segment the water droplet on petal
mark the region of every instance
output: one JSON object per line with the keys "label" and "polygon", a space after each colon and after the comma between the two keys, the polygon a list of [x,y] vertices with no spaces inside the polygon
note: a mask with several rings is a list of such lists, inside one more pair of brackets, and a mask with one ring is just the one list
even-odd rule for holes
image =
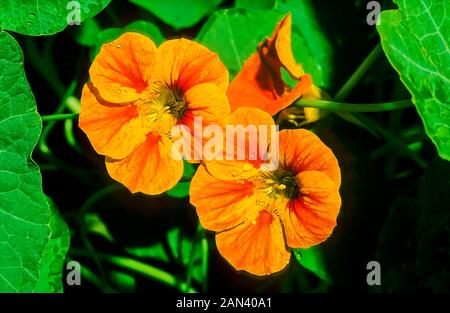
{"label": "water droplet on petal", "polygon": [[112,42],[110,42],[109,45],[112,46],[115,44]]}
{"label": "water droplet on petal", "polygon": [[116,48],[121,48],[121,46],[122,45],[118,44],[117,43]]}

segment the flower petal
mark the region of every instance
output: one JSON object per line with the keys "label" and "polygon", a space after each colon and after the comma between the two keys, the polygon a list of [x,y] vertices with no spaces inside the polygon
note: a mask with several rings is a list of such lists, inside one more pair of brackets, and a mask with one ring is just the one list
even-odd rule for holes
{"label": "flower petal", "polygon": [[272,40],[275,39],[275,49],[279,60],[282,65],[289,73],[293,78],[298,79],[304,74],[303,69],[301,65],[296,63],[295,59],[293,55],[291,41],[291,33],[292,17],[289,13],[281,22],[279,22],[272,36]]}
{"label": "flower petal", "polygon": [[134,101],[138,99],[151,83],[151,77],[157,62],[157,49],[152,40],[142,34],[127,32],[114,41],[103,45],[99,53],[95,59],[90,69],[90,76],[93,84],[99,91],[102,98],[110,102],[117,103],[122,103]]}
{"label": "flower petal", "polygon": [[[259,174],[258,168],[261,164],[260,152],[266,152],[271,139],[272,128],[275,124],[271,116],[267,113],[259,109],[253,108],[243,108],[236,109],[230,116],[230,123],[226,128],[233,127],[235,132],[225,132],[225,144],[223,148],[223,160],[217,159],[206,162],[206,166],[211,174],[218,179],[229,180],[235,180],[235,181],[248,179]],[[245,147],[239,143],[237,134],[241,131],[245,131],[248,126],[255,126],[255,136],[256,144],[252,145],[252,152],[250,152],[250,140],[251,136],[247,132],[243,135]],[[266,138],[265,142],[261,142],[260,132],[266,132]],[[267,133],[261,126],[266,126]],[[234,147],[231,152],[230,147]],[[227,144],[229,147],[227,150]]]}
{"label": "flower petal", "polygon": [[307,248],[325,241],[331,234],[336,224],[336,219],[340,209],[341,201],[338,189],[333,181],[323,173],[315,171],[300,172],[296,177],[296,181],[300,187],[300,193],[299,197],[291,202],[285,210],[281,211],[281,220],[283,225],[288,246],[294,248]]}
{"label": "flower petal", "polygon": [[200,44],[193,41],[181,38],[177,39],[169,40],[161,44],[158,49],[159,60],[158,69],[159,76],[163,83],[170,86],[176,86],[185,92],[196,85],[204,83],[211,83],[216,85],[222,92],[226,91],[228,87],[229,75],[227,70],[220,60],[217,54]]}
{"label": "flower petal", "polygon": [[200,165],[191,182],[190,191],[190,203],[195,206],[202,226],[209,230],[218,231],[222,231],[234,227],[243,222],[245,218],[255,207],[255,201],[252,196],[253,192],[253,184],[249,182],[224,181],[213,177],[202,164]]}
{"label": "flower petal", "polygon": [[318,171],[323,173],[329,177],[335,184],[339,188],[341,180],[340,169],[336,158],[331,150],[312,132],[302,129],[297,129],[293,130],[281,130],[279,136],[279,144],[280,150],[279,159],[280,163],[285,169],[290,170],[296,174],[306,171]]}
{"label": "flower petal", "polygon": [[232,229],[220,233],[216,235],[216,244],[219,251],[226,260],[237,270],[243,270],[256,275],[268,275],[280,271],[285,268],[289,262],[291,253],[287,250],[280,221],[265,210],[262,210],[255,220],[246,222]]}
{"label": "flower petal", "polygon": [[182,175],[183,171],[183,162],[180,156],[173,156],[171,150],[172,142],[168,137],[149,133],[146,141],[138,146],[127,158],[120,160],[115,160],[110,158],[106,158],[106,167],[111,177],[126,186],[132,192],[142,192],[151,195],[159,194],[172,188],[178,182]]}
{"label": "flower petal", "polygon": [[310,75],[306,74],[302,76],[296,86],[290,91],[281,78],[281,71],[278,75],[274,75],[271,69],[264,65],[257,51],[244,64],[242,69],[231,83],[228,91],[228,95],[232,111],[240,107],[249,107],[258,108],[272,115],[274,115],[294,102],[310,90],[312,82]]}
{"label": "flower petal", "polygon": [[[179,125],[185,125],[190,129],[191,135],[191,151],[190,155],[185,154],[184,156],[188,161],[192,161],[202,159],[204,160],[207,156],[202,154],[205,150],[201,149],[210,138],[204,136],[204,131],[207,126],[216,127],[222,130],[225,125],[228,121],[230,110],[229,104],[226,95],[220,88],[213,84],[209,83],[205,83],[197,85],[186,91],[184,98],[186,105],[186,109],[184,115],[178,122]],[[221,153],[221,145],[215,152]],[[208,157],[212,158],[215,156],[208,153],[207,151]],[[221,136],[215,133],[218,131],[214,131],[215,136]]]}
{"label": "flower petal", "polygon": [[[292,52],[291,41],[291,16],[289,13],[283,20],[278,23],[271,37],[266,39],[258,45],[258,51],[253,54],[244,64],[242,69],[231,83],[228,92],[229,99],[232,111],[239,107],[254,107],[259,108],[273,115],[292,104],[303,95],[309,92],[312,84],[311,77],[303,72],[302,66],[296,62]],[[292,90],[283,80],[281,72],[281,68],[286,69],[291,77],[299,81]]]}
{"label": "flower petal", "polygon": [[146,140],[146,132],[138,115],[137,107],[133,104],[121,105],[116,105],[105,101],[100,98],[97,91],[92,84],[86,84],[83,89],[81,99],[81,109],[79,119],[79,126],[86,134],[97,153],[117,159],[123,158],[129,155],[137,145]]}

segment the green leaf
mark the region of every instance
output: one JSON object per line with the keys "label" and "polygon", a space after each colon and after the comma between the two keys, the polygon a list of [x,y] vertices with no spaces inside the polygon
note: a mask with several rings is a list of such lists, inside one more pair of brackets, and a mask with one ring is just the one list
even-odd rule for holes
{"label": "green leaf", "polygon": [[69,240],[67,226],[58,215],[54,206],[50,206],[42,190],[42,183],[39,169],[30,157],[42,130],[42,122],[37,112],[34,98],[25,76],[23,65],[23,54],[15,39],[5,32],[0,32],[0,222],[0,291],[7,292],[56,292],[62,290],[62,264],[68,248]]}
{"label": "green leaf", "polygon": [[232,78],[241,70],[242,66],[246,59],[256,52],[258,43],[266,37],[271,35],[278,21],[282,19],[284,14],[270,10],[247,11],[240,9],[227,9],[215,12],[203,26],[197,38],[199,42],[203,44],[213,51],[219,54],[220,59],[228,69]]}
{"label": "green leaf", "polygon": [[333,48],[331,43],[317,21],[312,0],[305,0],[301,1],[295,0],[275,0],[275,9],[285,13],[292,12],[294,30],[302,40],[292,38],[294,55],[298,63],[303,65],[305,72],[309,73],[313,76],[314,84],[323,88],[329,88],[330,86],[334,67],[333,64]]}
{"label": "green leaf", "polygon": [[186,268],[188,267],[192,256],[193,258],[192,277],[199,282],[202,281],[203,274],[201,265],[202,255],[202,250],[201,243],[197,242],[194,247],[194,241],[182,233],[179,228],[173,228],[168,231],[167,236],[167,245],[170,249],[166,249],[164,243],[159,242],[147,247],[134,247],[126,248],[126,251],[132,255],[139,258],[149,258],[165,262],[169,262],[172,255],[176,262]]}
{"label": "green leaf", "polygon": [[310,248],[304,249],[294,249],[293,251],[295,256],[297,260],[302,266],[315,274],[323,280],[329,283],[331,282],[331,278],[330,278],[326,268],[325,262],[321,251],[319,247],[315,246]]}
{"label": "green leaf", "polygon": [[129,1],[149,11],[164,22],[176,29],[188,28],[193,26],[199,22],[203,18],[215,10],[215,8],[224,0],[169,0],[159,1],[137,0],[131,0]]}
{"label": "green leaf", "polygon": [[91,18],[82,23],[80,28],[78,29],[78,33],[76,34],[75,41],[79,44],[83,46],[91,47],[95,45],[97,42],[97,38],[101,30],[99,25],[98,24],[95,20]]}
{"label": "green leaf", "polygon": [[93,60],[100,50],[102,45],[106,43],[110,42],[116,39],[126,32],[136,32],[147,36],[155,42],[156,46],[163,42],[165,38],[157,26],[151,23],[144,21],[136,21],[123,28],[109,28],[104,30],[99,33],[97,38],[95,47],[91,51],[90,56]]}
{"label": "green leaf", "polygon": [[175,198],[182,198],[187,197],[189,196],[190,182],[179,182],[171,189],[167,191],[167,195],[168,195]]}
{"label": "green leaf", "polygon": [[128,292],[135,292],[136,288],[136,278],[133,276],[121,271],[117,271],[114,270],[110,271],[108,276],[112,283],[117,286],[121,288],[121,291]]}
{"label": "green leaf", "polygon": [[114,239],[111,234],[105,223],[102,221],[98,214],[94,213],[89,213],[85,215],[85,220],[87,232],[94,233],[103,237],[109,241],[114,243]]}
{"label": "green leaf", "polygon": [[235,7],[238,8],[250,10],[273,9],[275,0],[257,0],[259,1],[251,0],[236,0],[235,3]]}
{"label": "green leaf", "polygon": [[0,26],[5,30],[13,31],[21,34],[38,36],[41,35],[49,35],[54,34],[63,30],[68,26],[70,22],[79,17],[81,22],[96,15],[108,5],[111,0],[79,0],[75,1],[61,0],[40,0],[34,1],[0,0]]}
{"label": "green leaf", "polygon": [[383,48],[391,64],[399,74],[402,81],[412,95],[412,100],[424,123],[426,132],[436,146],[441,157],[450,161],[450,107],[449,103],[450,95],[450,20],[447,0],[396,0],[400,10],[390,10],[382,12],[380,19],[381,23],[377,26]]}

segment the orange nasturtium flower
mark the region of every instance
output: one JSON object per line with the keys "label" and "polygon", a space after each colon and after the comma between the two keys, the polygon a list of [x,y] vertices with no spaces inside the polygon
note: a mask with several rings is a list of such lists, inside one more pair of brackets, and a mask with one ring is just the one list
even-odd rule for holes
{"label": "orange nasturtium flower", "polygon": [[229,78],[228,72],[217,55],[198,43],[185,39],[168,40],[157,48],[152,40],[138,33],[125,33],[115,41],[103,45],[90,69],[91,82],[85,85],[82,93],[79,126],[87,135],[96,152],[106,156],[106,167],[111,177],[125,185],[131,192],[142,192],[148,194],[159,194],[173,187],[181,178],[183,170],[183,161],[179,156],[174,158],[171,149],[174,139],[170,137],[171,129],[177,125],[186,125],[193,133],[194,117],[202,117],[204,124],[224,124],[230,110],[226,94]]}
{"label": "orange nasturtium flower", "polygon": [[[313,99],[320,98],[320,90],[312,84],[312,79],[309,74],[305,74],[301,65],[296,63],[292,50],[291,43],[291,14],[288,14],[285,18],[278,23],[271,37],[266,39],[259,44],[257,50],[244,64],[242,69],[230,84],[228,95],[232,111],[240,107],[254,107],[265,111],[272,116],[289,106],[297,100],[302,97]],[[318,118],[318,109],[306,108],[304,111],[307,121],[312,122]],[[282,76],[281,69],[287,70],[291,78],[299,82],[292,88],[283,80]]]}
{"label": "orange nasturtium flower", "polygon": [[[282,270],[289,262],[292,248],[307,248],[320,243],[327,239],[335,226],[341,203],[339,191],[341,179],[339,165],[332,151],[312,132],[302,129],[279,131],[279,166],[272,171],[262,171],[261,162],[241,160],[215,160],[206,162],[199,167],[191,182],[190,193],[190,201],[196,208],[201,223],[205,228],[216,232],[216,244],[220,253],[236,270],[243,270],[256,275],[266,275]],[[230,115],[231,123],[237,125],[259,125],[263,120],[273,124],[271,117],[260,109],[250,108],[239,108]]]}

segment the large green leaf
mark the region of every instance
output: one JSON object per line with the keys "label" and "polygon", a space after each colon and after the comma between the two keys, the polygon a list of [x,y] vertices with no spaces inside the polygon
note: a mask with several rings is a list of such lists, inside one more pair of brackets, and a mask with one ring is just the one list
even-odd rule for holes
{"label": "large green leaf", "polygon": [[215,12],[205,24],[202,28],[197,38],[201,43],[205,45],[213,51],[219,54],[221,60],[230,72],[231,76],[235,75],[241,70],[242,66],[246,59],[256,52],[258,43],[271,35],[277,22],[283,18],[284,14],[269,10],[248,11],[240,9],[227,9]]}
{"label": "large green leaf", "polygon": [[75,1],[61,0],[38,0],[34,1],[28,0],[23,1],[11,0],[0,0],[0,25],[4,30],[8,30],[27,35],[50,35],[62,31],[68,24],[68,20],[71,21],[79,14],[80,22],[97,14],[107,6],[111,0],[79,0]]}
{"label": "large green leaf", "polygon": [[69,237],[67,227],[59,216],[53,206],[50,206],[42,190],[42,184],[39,169],[30,157],[32,151],[38,140],[42,126],[40,118],[36,110],[36,104],[23,70],[23,54],[16,41],[7,32],[0,32],[0,291],[11,292],[54,292],[62,290],[62,266],[68,246]]}
{"label": "large green leaf", "polygon": [[[298,63],[302,63],[306,72],[312,74],[315,84],[324,88],[330,88],[333,70],[333,48],[331,43],[317,21],[316,16],[317,12],[314,11],[312,0],[275,0],[275,9],[284,12],[292,12],[293,24],[301,39],[296,41],[293,37],[294,53]],[[304,53],[310,54],[305,57]]]}
{"label": "large green leaf", "polygon": [[257,0],[259,1],[251,0],[236,0],[235,3],[235,7],[238,8],[250,10],[271,9],[273,8],[274,4],[274,0]]}
{"label": "large green leaf", "polygon": [[390,62],[400,75],[402,81],[410,92],[414,103],[424,123],[426,132],[437,147],[440,156],[445,159],[450,160],[450,52],[449,48],[450,42],[450,21],[448,0],[396,0],[400,10],[390,10],[382,12],[380,23],[377,28],[380,35],[383,48]]}
{"label": "large green leaf", "polygon": [[167,24],[171,25],[175,29],[187,28],[195,25],[203,18],[214,11],[215,7],[220,4],[223,0],[169,0],[159,1],[137,0],[131,0],[129,1],[149,11]]}

